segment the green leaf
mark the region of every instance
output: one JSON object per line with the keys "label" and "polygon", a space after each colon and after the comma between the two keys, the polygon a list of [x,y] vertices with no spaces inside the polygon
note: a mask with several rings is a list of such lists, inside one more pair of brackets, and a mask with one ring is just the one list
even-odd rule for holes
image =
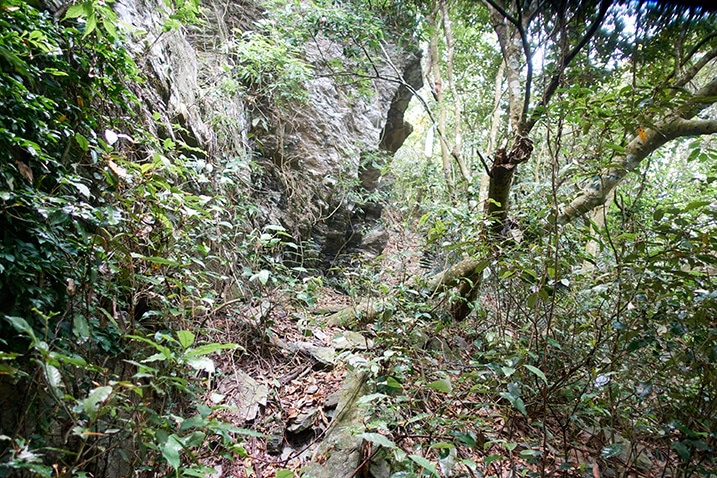
{"label": "green leaf", "polygon": [[471,447],[475,447],[477,444],[476,438],[470,433],[454,431],[451,434],[460,441],[464,444]]}
{"label": "green leaf", "polygon": [[180,456],[179,454],[183,447],[181,441],[175,434],[171,434],[168,438],[166,442],[160,447],[162,454],[170,465],[175,469],[178,469],[181,463]]}
{"label": "green leaf", "polygon": [[523,414],[527,416],[527,412],[523,400],[519,397],[507,392],[502,392],[498,395],[508,400],[513,407],[514,408]]}
{"label": "green leaf", "polygon": [[264,269],[259,272],[258,273],[253,275],[250,279],[250,281],[255,281],[257,278],[262,285],[266,285],[269,279],[270,274],[269,270]]}
{"label": "green leaf", "polygon": [[36,336],[32,328],[24,318],[13,316],[4,315],[5,320],[6,320],[19,332],[25,333],[30,337],[32,341],[32,345],[35,345],[38,341]]}
{"label": "green leaf", "polygon": [[282,226],[280,225],[270,224],[263,227],[265,228],[263,229],[268,230],[277,231],[281,232],[285,232],[287,230]]}
{"label": "green leaf", "polygon": [[83,358],[76,356],[69,356],[61,353],[55,352],[50,352],[49,355],[50,358],[59,362],[67,363],[75,366],[82,367],[88,367],[87,362]]}
{"label": "green leaf", "polygon": [[75,187],[84,197],[88,199],[91,197],[91,193],[89,188],[84,184],[78,181],[68,181],[71,185]]}
{"label": "green leaf", "polygon": [[242,458],[247,458],[250,456],[249,455],[244,447],[238,443],[235,443],[230,446],[229,446],[228,450]]}
{"label": "green leaf", "polygon": [[290,470],[283,469],[281,470],[277,470],[275,476],[275,478],[293,478],[294,476],[294,472]]}
{"label": "green leaf", "polygon": [[177,337],[181,346],[186,349],[191,346],[194,342],[196,337],[194,333],[188,330],[181,330],[176,332]]}
{"label": "green leaf", "polygon": [[190,349],[185,352],[185,356],[191,357],[205,355],[221,350],[231,349],[235,349],[239,347],[237,344],[227,343],[229,344],[211,343],[210,344],[206,344],[193,349]]}
{"label": "green leaf", "polygon": [[142,360],[142,363],[149,363],[159,361],[166,360],[170,357],[168,357],[163,353],[156,353]]}
{"label": "green leaf", "polygon": [[686,205],[684,209],[685,212],[688,211],[695,209],[700,208],[711,205],[713,203],[710,201],[693,201]]}
{"label": "green leaf", "polygon": [[250,429],[234,427],[232,429],[231,427],[231,432],[245,436],[258,437],[263,438],[266,436],[265,435],[259,432]]}
{"label": "green leaf", "polygon": [[167,347],[163,346],[152,340],[144,337],[133,335],[127,335],[126,337],[144,342],[150,345],[160,352],[165,359],[169,360],[172,356],[172,351]]}
{"label": "green leaf", "polygon": [[64,386],[60,372],[55,366],[46,363],[42,363],[42,366],[46,381],[57,398],[62,396],[60,388]]}
{"label": "green leaf", "polygon": [[44,72],[51,75],[61,77],[69,77],[69,73],[50,67],[44,68]]}
{"label": "green leaf", "polygon": [[516,275],[517,271],[513,269],[509,269],[504,271],[500,274],[500,279],[506,279]]}
{"label": "green leaf", "polygon": [[185,468],[182,472],[182,476],[190,476],[200,478],[205,478],[210,475],[217,475],[217,470],[213,468],[197,465],[195,465],[191,468]]}
{"label": "green leaf", "polygon": [[541,370],[534,366],[526,364],[524,364],[524,367],[531,371],[533,373],[541,379],[547,385],[549,384],[545,375]]}
{"label": "green leaf", "polygon": [[436,465],[422,456],[413,454],[408,456],[410,459],[423,468],[428,471],[434,476],[439,476],[437,472]]}
{"label": "green leaf", "polygon": [[670,446],[675,450],[682,460],[687,461],[691,458],[691,453],[689,447],[683,442],[675,442]]}
{"label": "green leaf", "polygon": [[601,451],[601,456],[604,458],[611,458],[620,455],[624,449],[624,445],[620,443],[616,443],[603,447]]}
{"label": "green leaf", "polygon": [[426,385],[429,387],[444,393],[452,393],[452,387],[451,382],[447,379],[440,379],[429,383]]}
{"label": "green leaf", "polygon": [[80,314],[76,314],[73,319],[73,334],[77,337],[81,339],[88,339],[90,336],[90,329],[88,321],[86,320],[84,316]]}
{"label": "green leaf", "polygon": [[608,142],[604,144],[609,148],[619,153],[624,154],[625,152],[625,148],[621,146],[614,143]]}
{"label": "green leaf", "polygon": [[190,264],[183,264],[173,260],[161,257],[155,256],[146,256],[139,254],[135,253],[131,253],[131,257],[144,260],[148,262],[175,267],[185,267]]}
{"label": "green leaf", "polygon": [[97,26],[97,16],[93,13],[88,16],[86,22],[84,35],[83,33],[83,39],[85,38],[95,30]]}
{"label": "green leaf", "polygon": [[117,30],[114,22],[107,19],[106,18],[103,22],[103,26],[107,32],[109,36],[113,39],[117,37]]}
{"label": "green leaf", "polygon": [[200,415],[195,415],[191,417],[182,421],[180,428],[180,431],[185,431],[191,428],[198,428],[203,427],[207,425],[207,420]]}
{"label": "green leaf", "polygon": [[365,440],[370,442],[384,447],[385,448],[396,448],[396,445],[390,439],[383,435],[379,433],[370,433],[366,432],[368,433],[363,433],[358,436]]}
{"label": "green leaf", "polygon": [[455,449],[456,447],[454,444],[450,443],[443,442],[439,442],[431,445],[431,448],[438,449]]}
{"label": "green leaf", "polygon": [[87,398],[82,401],[83,408],[85,412],[91,420],[95,420],[100,405],[109,397],[113,390],[112,386],[102,386],[96,388],[89,394]]}
{"label": "green leaf", "polygon": [[79,133],[75,133],[74,138],[78,145],[83,151],[87,152],[89,149],[89,141],[83,135]]}
{"label": "green leaf", "polygon": [[80,17],[85,15],[85,11],[83,3],[80,3],[73,5],[68,8],[65,15],[63,19],[65,20]]}

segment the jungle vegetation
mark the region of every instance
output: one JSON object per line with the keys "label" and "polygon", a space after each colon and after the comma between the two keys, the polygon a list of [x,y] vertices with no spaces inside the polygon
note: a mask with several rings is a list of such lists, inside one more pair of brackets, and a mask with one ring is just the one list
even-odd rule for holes
{"label": "jungle vegetation", "polygon": [[[425,271],[404,271],[399,253],[393,281],[386,281],[381,257],[322,270],[300,260],[306,238],[293,237],[279,224],[257,224],[258,203],[245,192],[246,172],[259,170],[254,157],[216,157],[208,168],[208,152],[192,144],[180,123],[167,126],[160,112],[142,118],[140,89],[146,86],[140,61],[131,54],[111,1],[82,0],[57,11],[43,2],[0,1],[0,476],[209,476],[208,456],[239,462],[249,456],[244,441],[263,438],[264,430],[227,423],[205,394],[219,356],[261,356],[273,334],[268,312],[249,317],[242,336],[223,334],[218,319],[248,303],[287,304],[308,314],[325,287],[382,304],[370,310],[352,307],[348,326],[372,333],[378,345],[364,365],[377,392],[366,397],[365,440],[394,464],[394,476],[610,476],[714,476],[717,472],[717,148],[717,16],[705,6],[643,1],[423,0],[264,1],[256,33],[238,48],[232,88],[281,112],[302,106],[301,85],[313,74],[299,47],[319,32],[350,45],[351,61],[334,67],[336,76],[366,95],[388,37],[425,47],[424,89],[416,91],[410,112],[415,131],[382,172],[392,178],[392,190],[378,199],[385,204],[387,229],[414,232]],[[165,31],[202,27],[203,3],[189,0],[166,2]],[[275,476],[300,476],[300,470],[286,468]],[[239,290],[240,300],[227,299],[227,289]]]}

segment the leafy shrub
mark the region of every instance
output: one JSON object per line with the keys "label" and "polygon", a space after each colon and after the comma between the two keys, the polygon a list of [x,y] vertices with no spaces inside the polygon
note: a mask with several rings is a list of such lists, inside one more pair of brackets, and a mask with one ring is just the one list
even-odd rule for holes
{"label": "leafy shrub", "polygon": [[[122,46],[113,11],[103,2],[86,1],[68,8],[65,21],[57,23],[51,13],[23,2],[7,0],[0,4],[3,14],[0,20],[0,193],[0,383],[5,407],[16,413],[4,414],[0,427],[0,474],[29,472],[45,476],[97,476],[113,465],[117,474],[141,465],[156,472],[173,469],[177,476],[204,476],[207,472],[194,454],[211,440],[230,457],[242,450],[232,448],[235,437],[248,433],[223,424],[211,416],[212,409],[201,404],[199,393],[204,375],[213,373],[213,362],[206,355],[234,346],[215,344],[196,345],[194,333],[184,330],[191,320],[211,313],[225,284],[238,281],[245,227],[254,208],[244,197],[228,208],[242,174],[238,158],[218,167],[210,182],[205,173],[213,168],[203,151],[179,141],[180,133],[158,139],[146,119],[133,113],[138,102],[129,85],[144,82],[135,64]],[[195,2],[185,2],[189,16]]]}

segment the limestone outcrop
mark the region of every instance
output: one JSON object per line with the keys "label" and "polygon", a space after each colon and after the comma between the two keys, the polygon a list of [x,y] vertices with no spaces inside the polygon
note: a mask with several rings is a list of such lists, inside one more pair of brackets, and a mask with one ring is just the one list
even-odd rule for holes
{"label": "limestone outcrop", "polygon": [[312,76],[300,86],[305,89],[303,102],[281,107],[258,101],[232,79],[226,66],[232,62],[231,46],[235,36],[251,30],[257,20],[265,15],[256,4],[215,0],[204,3],[205,22],[201,25],[166,31],[161,0],[119,0],[114,4],[119,17],[132,34],[131,48],[138,64],[150,79],[137,93],[142,101],[141,108],[158,135],[172,138],[207,152],[207,172],[211,173],[211,165],[229,161],[240,161],[253,166],[247,168],[244,194],[251,195],[261,212],[253,219],[257,227],[267,224],[281,225],[297,240],[310,245],[304,252],[312,251],[315,265],[331,265],[340,255],[362,253],[372,256],[380,254],[389,238],[380,221],[382,208],[376,196],[389,182],[381,174],[381,168],[412,131],[412,126],[402,118],[413,92],[422,85],[420,50],[410,51],[387,43],[370,59],[374,67],[368,90],[358,92],[354,82],[333,75],[326,64],[354,61],[345,59],[343,45],[320,34],[303,45],[305,60],[312,67]]}

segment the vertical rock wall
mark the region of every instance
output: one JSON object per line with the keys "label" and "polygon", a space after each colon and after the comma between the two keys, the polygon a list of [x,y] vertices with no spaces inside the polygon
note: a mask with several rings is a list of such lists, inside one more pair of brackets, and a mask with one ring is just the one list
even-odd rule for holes
{"label": "vertical rock wall", "polygon": [[[227,45],[236,26],[251,30],[254,21],[263,14],[252,2],[210,1],[203,4],[207,20],[201,27],[162,33],[162,0],[118,0],[115,6],[121,20],[134,32],[143,32],[131,46],[137,62],[151,80],[140,93],[147,118],[157,111],[161,116],[157,132],[161,136],[185,135],[180,140],[208,151],[207,163],[226,161],[238,157],[250,159],[260,166],[246,181],[253,186],[245,193],[253,195],[261,210],[259,223],[281,225],[297,239],[311,243],[318,264],[328,265],[343,253],[380,254],[389,238],[380,225],[381,205],[365,198],[384,187],[379,168],[401,145],[413,128],[402,118],[413,91],[422,85],[420,54],[388,45],[372,59],[378,74],[370,80],[372,92],[369,96],[359,94],[351,83],[332,77],[323,66],[329,60],[345,62],[342,45],[320,35],[304,46],[306,61],[313,66],[315,75],[305,83],[308,101],[291,108],[258,107],[239,90],[221,87],[228,78],[222,65],[231,61]],[[177,133],[171,123],[179,123],[186,133]]]}

